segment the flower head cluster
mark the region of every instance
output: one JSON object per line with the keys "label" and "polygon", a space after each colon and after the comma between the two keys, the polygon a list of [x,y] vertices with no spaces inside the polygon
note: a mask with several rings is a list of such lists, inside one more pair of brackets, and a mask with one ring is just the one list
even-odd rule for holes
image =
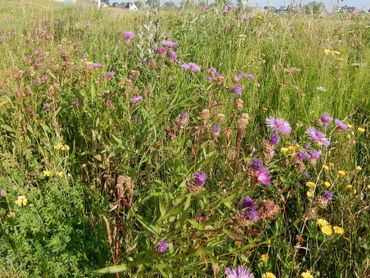
{"label": "flower head cluster", "polygon": [[196,73],[201,71],[201,70],[200,66],[194,63],[190,62],[191,63],[186,63],[181,65],[181,68],[187,71],[188,71]]}
{"label": "flower head cluster", "polygon": [[157,245],[156,250],[157,248],[157,253],[159,254],[163,254],[168,250],[169,246],[168,242],[165,240],[161,240]]}
{"label": "flower head cluster", "polygon": [[21,206],[25,206],[29,203],[28,202],[27,198],[23,195],[19,196],[18,195],[17,201],[16,199],[15,204],[21,207]]}
{"label": "flower head cluster", "polygon": [[248,196],[243,199],[242,204],[243,215],[245,219],[245,220],[249,221],[256,222],[259,220],[259,214],[258,212],[256,202],[250,197]]}
{"label": "flower head cluster", "polygon": [[289,123],[283,119],[270,117],[266,119],[266,123],[268,128],[272,129],[275,133],[279,133],[283,135],[289,135],[291,132],[291,127]]}
{"label": "flower head cluster", "polygon": [[327,113],[323,113],[320,119],[320,120],[322,124],[322,125],[327,126],[333,121],[333,118],[328,115]]}
{"label": "flower head cluster", "polygon": [[194,192],[198,192],[204,185],[206,181],[206,176],[205,172],[201,171],[197,172],[198,173],[193,174],[192,179],[189,181],[188,186],[189,191]]}
{"label": "flower head cluster", "polygon": [[131,98],[131,103],[136,104],[140,103],[143,99],[143,96],[140,96],[138,95]]}
{"label": "flower head cluster", "polygon": [[348,131],[349,129],[348,125],[347,125],[342,121],[338,119],[334,119],[336,120],[334,121],[336,126],[336,129],[340,131]]}
{"label": "flower head cluster", "polygon": [[270,185],[271,181],[271,177],[272,177],[268,168],[262,167],[256,172],[256,177],[258,182],[264,185]]}
{"label": "flower head cluster", "polygon": [[313,128],[308,128],[306,132],[309,136],[312,142],[318,144],[318,145],[322,145],[326,147],[327,147],[330,145],[330,141],[325,136],[322,132]]}
{"label": "flower head cluster", "polygon": [[230,268],[226,268],[225,273],[227,278],[254,278],[254,275],[246,268],[244,268],[240,266],[238,266],[238,267],[234,269]]}
{"label": "flower head cluster", "polygon": [[124,39],[127,44],[130,44],[132,40],[133,40],[135,36],[133,32],[129,31],[123,33],[125,34],[123,35]]}
{"label": "flower head cluster", "polygon": [[188,123],[189,117],[187,112],[181,112],[177,118],[176,123],[177,127],[180,128],[184,127]]}

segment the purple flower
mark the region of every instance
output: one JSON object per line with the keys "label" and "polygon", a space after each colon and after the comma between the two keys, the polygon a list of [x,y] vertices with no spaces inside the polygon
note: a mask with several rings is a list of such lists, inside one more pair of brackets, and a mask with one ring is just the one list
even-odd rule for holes
{"label": "purple flower", "polygon": [[332,122],[333,118],[328,115],[327,113],[323,113],[320,119],[320,120],[324,126],[326,126],[330,124]]}
{"label": "purple flower", "polygon": [[141,96],[135,96],[131,98],[131,103],[136,104],[142,101],[143,99],[143,97]]}
{"label": "purple flower", "polygon": [[251,165],[253,169],[258,170],[262,168],[263,166],[263,164],[261,160],[257,158],[253,158],[252,161]]}
{"label": "purple flower", "polygon": [[328,201],[331,201],[333,197],[333,193],[329,191],[325,190],[322,195],[322,197]]}
{"label": "purple flower", "polygon": [[233,81],[237,83],[241,82],[244,78],[244,74],[239,71],[238,71],[236,75],[233,77]]}
{"label": "purple flower", "polygon": [[162,43],[162,45],[168,48],[175,48],[177,47],[177,43],[175,42],[174,42],[167,40],[163,40]]}
{"label": "purple flower", "polygon": [[239,265],[236,269],[228,268],[226,268],[225,273],[227,277],[228,278],[254,278],[254,275],[247,269],[240,266]]}
{"label": "purple flower", "polygon": [[250,19],[250,17],[246,15],[242,15],[241,18],[243,22],[248,22]]}
{"label": "purple flower", "polygon": [[177,125],[178,127],[182,127],[186,125],[189,119],[188,113],[184,112],[181,112],[179,116],[177,118]]}
{"label": "purple flower", "polygon": [[311,146],[311,144],[309,143],[305,143],[307,144],[304,144],[303,148],[305,149],[309,149]]}
{"label": "purple flower", "polygon": [[162,254],[166,252],[168,250],[169,246],[168,242],[165,240],[161,240],[157,245],[156,249],[157,249],[158,254]]}
{"label": "purple flower", "polygon": [[168,53],[171,60],[176,60],[177,58],[177,53],[172,49],[170,49]]}
{"label": "purple flower", "polygon": [[251,81],[253,81],[255,78],[252,74],[248,73],[247,75],[246,73],[246,78]]}
{"label": "purple flower", "polygon": [[248,196],[244,198],[242,202],[242,208],[256,208],[256,204],[254,200],[250,197]]}
{"label": "purple flower", "polygon": [[114,77],[115,73],[116,72],[110,71],[112,72],[107,72],[105,75],[105,79],[110,80]]}
{"label": "purple flower", "polygon": [[267,127],[271,129],[277,133],[280,133],[284,135],[289,135],[291,132],[291,128],[289,123],[283,119],[279,118],[275,118],[269,117],[271,118],[267,118],[266,121]]}
{"label": "purple flower", "polygon": [[42,109],[46,111],[49,111],[51,109],[51,105],[48,103],[44,103]]}
{"label": "purple flower", "polygon": [[4,189],[0,189],[0,197],[2,197],[6,196],[6,191]]}
{"label": "purple flower", "polygon": [[239,96],[242,94],[243,88],[242,86],[238,85],[234,86],[231,88],[231,90],[232,92]]}
{"label": "purple flower", "polygon": [[127,42],[131,42],[131,41],[135,36],[133,32],[129,31],[125,32],[124,33],[124,40]]}
{"label": "purple flower", "polygon": [[192,72],[200,72],[201,69],[200,66],[194,63],[190,62],[191,63],[183,64],[180,66],[185,70]]}
{"label": "purple flower", "polygon": [[247,209],[246,209],[244,214],[244,218],[247,220],[249,220],[253,222],[257,222],[259,219],[259,214],[256,208],[252,207]]}
{"label": "purple flower", "polygon": [[322,154],[321,151],[311,150],[309,151],[308,152],[308,153],[312,159],[316,160],[320,158]]}
{"label": "purple flower", "polygon": [[212,133],[216,136],[220,135],[221,129],[221,128],[220,124],[216,124],[218,123],[214,124],[213,124],[211,128]]}
{"label": "purple flower", "polygon": [[275,133],[273,133],[270,138],[269,141],[269,142],[271,145],[275,145],[279,143],[280,139],[280,137]]}
{"label": "purple flower", "polygon": [[296,152],[296,155],[299,160],[305,160],[310,158],[310,155],[306,154],[308,153],[302,152]]}
{"label": "purple flower", "polygon": [[222,75],[215,69],[217,68],[212,67],[208,69],[208,73],[212,76],[214,77],[218,77]]}
{"label": "purple flower", "polygon": [[76,98],[74,98],[71,103],[73,104],[71,105],[77,106],[81,103],[80,99]]}
{"label": "purple flower", "polygon": [[193,183],[197,186],[203,186],[205,184],[206,180],[206,174],[202,171],[199,172],[195,174],[193,174]]}
{"label": "purple flower", "polygon": [[260,183],[264,185],[270,185],[271,175],[269,169],[263,167],[259,169],[256,174],[257,180]]}
{"label": "purple flower", "polygon": [[325,136],[323,133],[313,128],[308,128],[306,132],[309,135],[311,140],[315,143],[321,145],[325,145],[323,146],[328,147],[330,143],[330,142]]}
{"label": "purple flower", "polygon": [[350,130],[349,129],[349,127],[343,122],[338,119],[335,119],[336,128],[339,130],[346,131]]}

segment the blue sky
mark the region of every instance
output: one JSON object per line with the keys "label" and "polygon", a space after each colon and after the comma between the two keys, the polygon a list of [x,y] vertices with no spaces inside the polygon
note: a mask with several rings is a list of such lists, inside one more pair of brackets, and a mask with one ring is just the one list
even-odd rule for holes
{"label": "blue sky", "polygon": [[[301,3],[303,4],[313,1],[311,0],[250,0],[248,5],[254,6],[258,5],[258,6],[262,7],[270,4],[274,6],[279,7],[282,5],[287,5],[293,2],[297,4]],[[370,0],[342,0],[344,1],[340,1],[340,6],[344,6],[345,5],[350,6],[354,6],[360,9],[369,10],[370,6]],[[334,3],[335,5],[336,1],[336,0],[321,0],[317,1],[320,2],[324,3],[327,7],[327,8],[331,10]],[[128,0],[110,0],[110,2],[128,2]],[[171,0],[177,4],[181,2],[181,0]],[[172,1],[170,0],[161,0],[162,3],[168,1]],[[210,0],[209,0],[210,3],[214,1]]]}

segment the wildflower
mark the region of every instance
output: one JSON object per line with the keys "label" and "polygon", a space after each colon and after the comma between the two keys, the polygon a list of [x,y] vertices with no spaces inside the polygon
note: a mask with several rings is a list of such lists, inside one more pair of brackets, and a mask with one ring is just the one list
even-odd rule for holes
{"label": "wildflower", "polygon": [[309,181],[310,182],[306,182],[306,186],[310,188],[312,188],[316,187],[316,183]]}
{"label": "wildflower", "polygon": [[238,73],[233,77],[233,81],[237,83],[240,83],[244,78],[244,74],[239,71],[240,72],[236,72]]}
{"label": "wildflower", "polygon": [[44,170],[43,172],[43,176],[48,177],[50,177],[52,175],[51,171],[47,170]]}
{"label": "wildflower", "polygon": [[320,86],[315,89],[319,92],[326,92],[327,91],[324,87]]}
{"label": "wildflower", "polygon": [[250,17],[246,15],[242,15],[241,18],[243,22],[248,22],[250,19]]}
{"label": "wildflower", "polygon": [[244,213],[244,217],[245,219],[253,222],[257,222],[258,221],[260,217],[259,218],[259,214],[256,208],[254,207],[249,207],[251,208],[247,208]]}
{"label": "wildflower", "polygon": [[206,174],[202,171],[199,172],[193,175],[193,182],[196,186],[201,187],[205,184],[206,180]]}
{"label": "wildflower", "polygon": [[200,72],[201,69],[200,66],[194,63],[190,62],[191,63],[183,64],[180,66],[185,70],[192,72]]}
{"label": "wildflower", "polygon": [[333,230],[331,225],[323,225],[325,226],[321,226],[321,231],[326,235],[331,235],[333,234]]}
{"label": "wildflower", "polygon": [[244,76],[249,80],[252,81],[256,78],[251,74],[249,73]]}
{"label": "wildflower", "polygon": [[[329,49],[324,49],[324,53],[325,55],[329,55],[331,52],[331,50]],[[306,277],[305,276],[305,278],[306,278]]]}
{"label": "wildflower", "polygon": [[259,216],[261,220],[274,220],[279,212],[280,212],[281,208],[272,201],[268,200],[264,201],[263,201],[259,204],[258,213],[259,211]]}
{"label": "wildflower", "polygon": [[267,262],[269,258],[269,256],[266,252],[266,254],[262,254],[261,256],[261,260],[265,262]]}
{"label": "wildflower", "polygon": [[51,105],[48,103],[44,103],[42,109],[46,111],[49,111],[51,109]]}
{"label": "wildflower", "polygon": [[338,226],[334,226],[333,229],[335,234],[340,234],[340,235],[344,233],[344,229],[343,228]]}
{"label": "wildflower", "polygon": [[240,266],[239,265],[236,269],[228,268],[226,268],[225,273],[227,278],[254,278],[254,275],[247,269]]}
{"label": "wildflower", "polygon": [[143,97],[141,96],[135,96],[131,98],[131,103],[136,104],[142,101],[143,99]]}
{"label": "wildflower", "polygon": [[330,182],[326,181],[324,183],[325,187],[329,188],[331,186]]}
{"label": "wildflower", "polygon": [[301,273],[301,277],[304,278],[314,278],[314,276],[308,271]]}
{"label": "wildflower", "polygon": [[133,32],[129,31],[125,32],[124,33],[124,38],[125,42],[129,44],[133,40],[135,36]]}
{"label": "wildflower", "polygon": [[326,200],[331,201],[333,197],[333,193],[329,191],[325,190],[322,195],[322,197]]}
{"label": "wildflower", "polygon": [[312,190],[308,190],[306,193],[307,197],[309,198],[313,198],[314,196],[314,192]]}
{"label": "wildflower", "polygon": [[157,248],[157,252],[158,254],[162,254],[164,253],[168,250],[169,246],[168,242],[165,240],[161,240],[157,245],[156,250]]}
{"label": "wildflower", "polygon": [[358,127],[358,131],[361,133],[364,133],[366,130],[364,128]]}
{"label": "wildflower", "polygon": [[320,218],[318,219],[317,219],[316,223],[320,226],[324,226],[329,225],[328,221],[324,219]]}
{"label": "wildflower", "polygon": [[255,202],[251,197],[248,196],[244,198],[242,202],[242,208],[254,208],[256,207],[256,203]]}
{"label": "wildflower", "polygon": [[320,119],[321,123],[325,126],[329,125],[332,121],[334,119],[327,114],[328,113],[323,113]]}
{"label": "wildflower", "polygon": [[252,161],[251,165],[253,169],[258,170],[262,168],[263,166],[262,162],[261,160],[257,158],[253,158]]}
{"label": "wildflower", "polygon": [[310,158],[310,155],[304,152],[296,152],[296,157],[300,160],[306,160]]}
{"label": "wildflower", "polygon": [[338,119],[335,119],[336,129],[342,131],[348,131],[349,129],[349,127],[343,122]]}
{"label": "wildflower", "polygon": [[220,125],[221,124],[225,121],[225,115],[221,113],[218,113],[216,119],[217,117],[217,121]]}
{"label": "wildflower", "polygon": [[165,47],[158,47],[157,50],[157,52],[161,58],[165,58],[166,53],[167,51]]}
{"label": "wildflower", "polygon": [[63,171],[59,171],[55,174],[59,177],[63,177],[64,176],[64,172]]}
{"label": "wildflower", "polygon": [[329,170],[329,166],[325,164],[321,167],[325,170]]}
{"label": "wildflower", "polygon": [[271,176],[270,172],[267,168],[261,167],[256,173],[257,181],[260,183],[264,185],[270,185]]}
{"label": "wildflower", "polygon": [[311,140],[315,143],[321,145],[325,145],[323,146],[328,147],[330,143],[330,142],[325,136],[323,133],[313,128],[308,128],[306,132],[310,137]]}
{"label": "wildflower", "polygon": [[184,112],[181,112],[179,116],[178,115],[177,120],[176,122],[178,127],[181,128],[185,126],[188,122],[189,118],[188,113]]}
{"label": "wildflower", "polygon": [[267,127],[273,130],[277,133],[280,133],[284,135],[289,135],[291,132],[291,128],[289,123],[283,119],[279,118],[275,118],[269,117],[271,118],[267,118],[266,121]]}
{"label": "wildflower", "polygon": [[24,195],[20,195],[22,196],[18,196],[17,201],[16,199],[15,204],[17,204],[19,206],[26,206],[28,202],[28,201]]}
{"label": "wildflower", "polygon": [[243,88],[242,86],[238,85],[235,86],[231,88],[231,92],[232,92],[239,96],[242,94]]}
{"label": "wildflower", "polygon": [[168,53],[170,58],[170,60],[175,61],[177,58],[177,54],[174,50],[170,49]]}
{"label": "wildflower", "polygon": [[262,278],[276,278],[276,277],[273,273],[269,272],[265,273],[262,275]]}
{"label": "wildflower", "polygon": [[163,40],[162,43],[162,45],[168,48],[176,48],[178,46],[176,42],[168,41],[170,40]]}
{"label": "wildflower", "polygon": [[282,147],[281,150],[281,152],[285,153],[289,151],[290,150],[286,147]]}
{"label": "wildflower", "polygon": [[211,128],[212,133],[214,134],[212,135],[219,136],[221,131],[221,126],[217,123],[215,124],[213,124]]}
{"label": "wildflower", "polygon": [[346,176],[346,172],[342,170],[339,170],[338,172],[338,176],[342,176],[340,177]]}
{"label": "wildflower", "polygon": [[108,80],[110,80],[114,77],[115,73],[116,72],[110,71],[112,72],[107,72],[105,75],[105,79]]}
{"label": "wildflower", "polygon": [[269,141],[269,142],[271,145],[275,145],[279,143],[280,139],[280,137],[275,133],[273,133],[270,138]]}
{"label": "wildflower", "polygon": [[356,171],[361,171],[362,169],[362,167],[361,166],[357,166],[356,169]]}
{"label": "wildflower", "polygon": [[0,189],[0,197],[2,197],[6,196],[6,191],[4,189]]}
{"label": "wildflower", "polygon": [[321,157],[322,153],[321,151],[311,150],[307,152],[309,153],[308,154],[311,158],[312,159],[317,160]]}
{"label": "wildflower", "polygon": [[346,186],[346,189],[351,190],[352,190],[353,186],[353,185],[350,184]]}

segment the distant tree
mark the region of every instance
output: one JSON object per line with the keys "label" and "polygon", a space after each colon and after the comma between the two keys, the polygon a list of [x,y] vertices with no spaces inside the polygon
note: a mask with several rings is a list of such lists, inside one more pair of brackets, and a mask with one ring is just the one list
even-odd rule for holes
{"label": "distant tree", "polygon": [[146,0],[145,2],[149,7],[154,8],[159,8],[160,6],[160,0]]}
{"label": "distant tree", "polygon": [[319,14],[324,7],[324,4],[320,2],[312,1],[305,5],[304,6],[304,10],[306,14]]}

